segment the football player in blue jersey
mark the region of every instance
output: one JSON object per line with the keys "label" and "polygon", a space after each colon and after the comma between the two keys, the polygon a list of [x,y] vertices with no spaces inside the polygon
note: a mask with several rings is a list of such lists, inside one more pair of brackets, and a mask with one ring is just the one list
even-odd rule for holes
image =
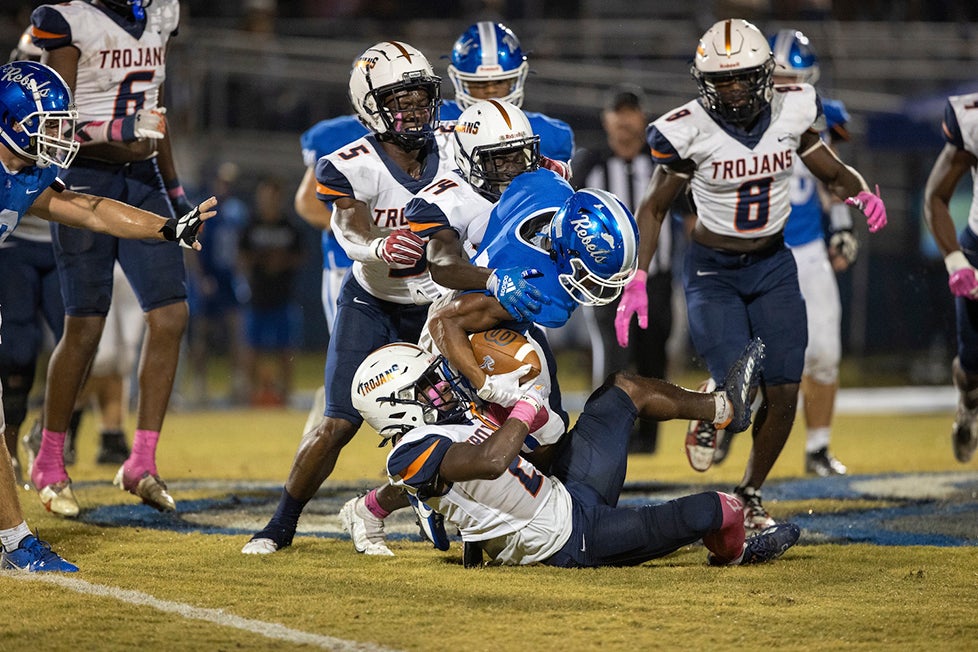
{"label": "football player in blue jersey", "polygon": [[[36,62],[16,61],[0,66],[0,171],[4,190],[0,195],[0,243],[16,228],[22,216],[29,211],[39,218],[69,226],[129,239],[178,241],[184,247],[201,249],[196,237],[203,221],[215,215],[216,199],[210,198],[180,218],[164,218],[113,200],[70,191],[58,177],[60,170],[70,165],[79,150],[74,138],[77,116],[69,86],[52,68]],[[37,539],[27,527],[19,504],[11,460],[6,446],[0,446],[0,568],[33,571],[53,571],[74,572],[78,568],[52,551],[49,545]],[[17,346],[17,342],[4,342],[4,346]],[[3,425],[3,416],[0,410],[0,429]]]}
{"label": "football player in blue jersey", "polygon": [[[790,248],[797,264],[800,288],[806,304],[809,339],[805,354],[805,364],[801,382],[804,418],[807,429],[805,471],[819,476],[844,475],[848,470],[829,450],[841,354],[841,305],[836,274],[848,268],[856,259],[859,244],[852,232],[852,221],[847,205],[824,189],[802,162],[797,161],[790,182],[791,213],[784,229],[785,244]],[[817,57],[805,34],[793,29],[782,29],[769,39],[775,63],[774,85],[787,85],[803,83],[814,85],[821,76]],[[849,139],[846,125],[849,117],[842,103],[820,96],[826,123],[824,138],[830,147],[839,141]],[[823,215],[828,212],[828,243]],[[718,455],[725,446],[719,444]]]}
{"label": "football player in blue jersey", "polygon": [[[695,348],[706,362],[713,380],[723,378],[743,344],[757,335],[765,342],[767,354],[760,384],[764,399],[752,429],[753,446],[742,481],[735,490],[745,505],[745,526],[760,531],[775,524],[762,503],[760,490],[792,428],[808,338],[805,311],[793,255],[785,245],[782,230],[790,212],[788,186],[794,163],[801,158],[810,171],[838,196],[865,213],[871,233],[886,226],[885,205],[856,171],[842,163],[821,139],[825,120],[816,91],[808,84],[773,86],[775,63],[767,40],[753,24],[737,18],[715,23],[700,39],[691,69],[701,97],[663,115],[649,126],[646,136],[657,165],[636,217],[642,231],[638,267],[646,268],[657,246],[659,231],[673,201],[688,184],[698,213],[685,262],[684,282],[691,335]],[[715,428],[690,429],[685,444],[692,468],[703,472],[712,465],[717,441]],[[649,309],[644,287],[625,288],[617,321],[626,326],[634,314],[645,315]]]}
{"label": "football player in blue jersey", "polygon": [[[455,90],[455,99],[443,102],[440,113],[442,121],[456,121],[465,109],[480,100],[499,99],[522,107],[525,92],[524,87],[529,71],[529,66],[519,40],[513,31],[502,23],[483,21],[469,26],[457,39],[451,52],[448,76]],[[537,112],[525,112],[533,131],[540,139],[541,165],[552,169],[566,179],[570,177],[570,161],[574,153],[573,130],[564,122]]]}
{"label": "football player in blue jersey", "polygon": [[[942,127],[945,144],[932,167],[925,188],[924,210],[926,222],[944,259],[949,278],[948,283],[955,302],[957,338],[957,352],[952,364],[952,378],[958,393],[958,407],[951,434],[953,454],[959,462],[966,463],[971,460],[978,445],[978,326],[978,209],[978,177],[975,173],[978,157],[978,93],[948,97]],[[972,176],[972,198],[966,224],[958,234],[950,211],[952,198],[961,179],[970,172]]]}

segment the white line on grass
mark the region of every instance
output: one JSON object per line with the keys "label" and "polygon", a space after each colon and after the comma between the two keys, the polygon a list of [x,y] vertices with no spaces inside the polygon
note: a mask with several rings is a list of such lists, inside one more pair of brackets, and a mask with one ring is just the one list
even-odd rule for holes
{"label": "white line on grass", "polygon": [[220,609],[201,608],[182,603],[163,600],[142,592],[101,585],[61,575],[45,573],[17,573],[3,574],[12,578],[47,582],[79,593],[112,598],[128,604],[150,607],[159,611],[176,614],[185,618],[200,620],[257,634],[268,638],[295,644],[306,644],[320,647],[324,649],[357,652],[390,652],[389,648],[369,643],[363,643],[291,629],[280,624],[245,618],[229,614]]}

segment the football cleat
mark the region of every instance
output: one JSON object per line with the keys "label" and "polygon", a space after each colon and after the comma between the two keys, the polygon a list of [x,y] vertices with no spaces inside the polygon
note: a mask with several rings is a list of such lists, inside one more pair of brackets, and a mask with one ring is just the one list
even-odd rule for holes
{"label": "football cleat", "polygon": [[484,551],[481,541],[467,541],[463,543],[463,568],[477,568],[483,566],[484,556]]}
{"label": "football cleat", "polygon": [[761,532],[777,524],[764,507],[762,501],[761,490],[746,486],[744,487],[736,487],[734,490],[735,495],[740,499],[744,506],[744,525],[748,535],[755,532]]}
{"label": "football cleat", "polygon": [[733,413],[731,421],[723,427],[727,433],[741,433],[751,425],[751,388],[757,384],[757,379],[761,369],[761,363],[764,357],[764,345],[760,338],[755,337],[747,345],[741,355],[728,371],[720,390],[725,392],[730,402]]}
{"label": "football cleat", "polygon": [[[715,460],[716,449],[718,440],[718,430],[713,423],[703,420],[691,420],[688,424],[685,442],[686,455],[690,465],[695,470],[704,472],[710,468]],[[699,386],[698,391],[703,392],[714,392],[716,388],[715,380],[709,378]]]}
{"label": "football cleat", "polygon": [[127,460],[130,454],[130,449],[126,441],[124,434],[120,431],[103,431],[100,436],[100,445],[97,453],[96,460],[96,464],[122,464]]}
{"label": "football cleat", "polygon": [[450,541],[444,526],[444,517],[412,494],[406,493],[408,499],[415,512],[421,535],[433,544],[436,549],[446,552],[450,547]]}
{"label": "football cleat", "polygon": [[805,470],[807,474],[813,474],[822,477],[828,477],[834,475],[846,475],[848,471],[847,467],[843,464],[829,452],[827,447],[823,447],[817,451],[806,453],[806,457]]}
{"label": "football cleat", "polygon": [[176,510],[175,502],[167,490],[167,486],[160,476],[144,471],[140,476],[134,476],[127,473],[126,466],[122,465],[116,475],[113,484],[121,489],[141,498],[142,502],[162,512]]}
{"label": "football cleat", "polygon": [[955,458],[962,463],[966,463],[970,461],[978,445],[978,409],[968,409],[959,403],[957,414],[952,429],[952,446]]}
{"label": "football cleat", "polygon": [[72,491],[70,478],[63,481],[43,486],[38,492],[40,500],[47,511],[65,517],[76,517],[79,513],[79,506],[76,498]]}
{"label": "football cleat", "polygon": [[744,551],[739,561],[725,562],[719,561],[712,553],[708,555],[708,563],[715,566],[732,565],[743,565],[763,563],[771,561],[781,556],[798,541],[800,534],[800,528],[792,523],[777,524],[746,540],[744,546]]}
{"label": "football cleat", "polygon": [[271,554],[277,551],[279,547],[275,541],[268,538],[258,537],[250,539],[241,550],[242,554],[260,555]]}
{"label": "football cleat", "polygon": [[339,514],[340,519],[343,530],[349,534],[358,553],[375,556],[394,556],[394,553],[386,545],[383,520],[376,517],[366,508],[364,496],[359,496],[344,504]]}
{"label": "football cleat", "polygon": [[40,540],[33,535],[29,535],[20,542],[18,549],[10,552],[4,551],[0,557],[0,569],[7,570],[18,570],[30,572],[78,572],[78,567],[65,560],[52,550],[48,543]]}

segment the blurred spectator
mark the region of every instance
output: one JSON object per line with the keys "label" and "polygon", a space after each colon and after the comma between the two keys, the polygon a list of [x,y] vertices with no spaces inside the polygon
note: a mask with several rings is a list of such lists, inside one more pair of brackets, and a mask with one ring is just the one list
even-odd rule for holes
{"label": "blurred spectator", "polygon": [[248,224],[250,212],[248,205],[236,195],[235,184],[239,175],[238,165],[226,161],[218,167],[209,192],[218,198],[220,207],[220,219],[211,221],[204,229],[207,245],[199,252],[188,252],[185,258],[189,274],[189,302],[190,308],[189,341],[189,360],[193,385],[190,393],[196,404],[205,405],[209,402],[208,375],[209,362],[217,354],[227,354],[230,384],[230,403],[239,404],[247,401],[247,381],[243,365],[243,307],[248,298],[248,285],[239,267],[239,244],[243,233]]}
{"label": "blurred spectator", "polygon": [[[648,269],[649,324],[647,329],[639,329],[636,323],[632,323],[628,348],[622,348],[616,340],[614,323],[618,300],[604,306],[585,307],[583,311],[592,343],[592,386],[599,386],[608,374],[620,369],[631,369],[646,377],[665,378],[667,369],[666,343],[670,334],[672,322],[672,275],[671,271],[672,231],[666,223],[660,235],[660,245]],[[617,195],[631,211],[635,211],[652,175],[653,163],[645,138],[645,129],[649,121],[643,106],[643,91],[636,86],[627,85],[613,89],[601,114],[601,121],[607,137],[607,147],[596,151],[578,150],[572,166],[574,173],[572,183],[576,188],[593,187],[605,189]],[[659,422],[640,419],[630,441],[630,452],[655,452]]]}
{"label": "blurred spectator", "polygon": [[[257,405],[288,405],[292,392],[294,357],[301,338],[301,310],[294,297],[295,278],[302,263],[303,254],[300,229],[284,212],[281,180],[267,176],[259,182],[255,194],[254,214],[243,234],[241,242],[241,261],[246,272],[252,295],[245,311],[246,346],[244,360],[251,386],[251,402]],[[268,370],[264,363],[268,356],[277,361],[278,371]]]}

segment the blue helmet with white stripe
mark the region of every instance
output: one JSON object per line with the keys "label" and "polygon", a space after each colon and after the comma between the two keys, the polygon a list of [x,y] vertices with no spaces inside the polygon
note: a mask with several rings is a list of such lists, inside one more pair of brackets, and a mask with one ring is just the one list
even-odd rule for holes
{"label": "blue helmet with white stripe", "polygon": [[46,65],[32,61],[14,61],[0,66],[0,138],[5,145],[17,154],[32,161],[37,167],[44,168],[53,164],[67,168],[77,153],[79,144],[73,140],[77,116],[69,87],[55,70]]}
{"label": "blue helmet with white stripe", "polygon": [[605,305],[615,300],[635,273],[637,266],[638,232],[636,221],[625,205],[612,193],[597,188],[584,188],[574,193],[553,216],[549,229],[552,256],[556,262],[560,284],[576,302],[582,305]]}
{"label": "blue helmet with white stripe", "polygon": [[464,108],[484,98],[474,97],[470,92],[470,84],[504,81],[509,83],[508,93],[493,98],[507,101],[520,108],[524,97],[524,86],[528,71],[528,63],[522,51],[519,40],[512,30],[501,23],[483,21],[472,25],[464,31],[454,44],[448,68],[448,75],[455,89],[455,100]]}
{"label": "blue helmet with white stripe", "polygon": [[781,29],[769,39],[775,63],[774,75],[780,77],[789,77],[798,82],[815,84],[819,78],[820,74],[818,59],[808,39],[802,32],[792,29]]}

